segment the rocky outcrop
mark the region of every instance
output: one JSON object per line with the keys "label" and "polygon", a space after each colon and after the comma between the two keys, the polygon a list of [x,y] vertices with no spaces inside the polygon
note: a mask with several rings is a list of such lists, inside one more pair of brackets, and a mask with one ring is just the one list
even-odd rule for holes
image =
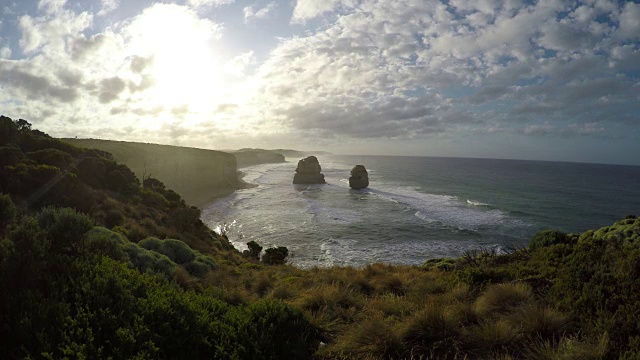
{"label": "rocky outcrop", "polygon": [[349,179],[349,186],[355,190],[367,188],[369,184],[368,175],[367,171],[363,165],[356,165],[351,171],[351,176]]}
{"label": "rocky outcrop", "polygon": [[293,181],[294,184],[322,184],[326,183],[323,174],[321,174],[321,167],[318,160],[315,156],[309,156],[299,161],[296,170]]}

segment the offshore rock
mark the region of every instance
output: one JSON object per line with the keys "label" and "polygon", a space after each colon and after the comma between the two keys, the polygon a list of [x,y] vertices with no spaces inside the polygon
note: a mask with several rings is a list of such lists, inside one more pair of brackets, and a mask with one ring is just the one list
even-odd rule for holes
{"label": "offshore rock", "polygon": [[314,156],[309,156],[299,161],[296,170],[293,181],[294,184],[322,184],[326,183],[323,174],[321,174],[321,168],[317,158]]}
{"label": "offshore rock", "polygon": [[351,176],[349,179],[349,186],[353,189],[357,190],[366,188],[369,184],[368,175],[367,171],[363,165],[356,165],[351,171]]}

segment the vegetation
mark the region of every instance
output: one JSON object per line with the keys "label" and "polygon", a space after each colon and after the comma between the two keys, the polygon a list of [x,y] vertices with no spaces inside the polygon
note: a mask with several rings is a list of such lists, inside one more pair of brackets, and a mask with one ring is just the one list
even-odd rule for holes
{"label": "vegetation", "polygon": [[422,267],[373,264],[358,269],[349,267],[300,269],[285,264],[288,250],[281,247],[266,249],[253,241],[244,255],[233,249],[225,235],[212,232],[199,219],[199,210],[186,205],[182,198],[155,178],[145,179],[144,184],[106,152],[76,148],[32,129],[28,122],[1,117],[0,122],[0,153],[10,155],[0,160],[0,358],[111,358],[338,359],[631,359],[640,358],[640,220],[632,215],[610,226],[576,235],[547,230],[534,236],[529,247],[501,254],[489,251],[470,252],[457,259],[430,259]]}

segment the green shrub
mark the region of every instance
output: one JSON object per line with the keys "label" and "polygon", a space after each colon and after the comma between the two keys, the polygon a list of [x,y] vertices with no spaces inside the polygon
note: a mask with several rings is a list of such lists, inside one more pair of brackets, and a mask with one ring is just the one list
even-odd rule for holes
{"label": "green shrub", "polygon": [[512,284],[497,284],[489,286],[481,296],[477,298],[474,305],[477,313],[483,316],[490,315],[494,313],[502,313],[531,300],[532,296],[531,288],[527,285],[522,283]]}
{"label": "green shrub", "polygon": [[248,249],[243,252],[244,255],[249,257],[253,259],[259,260],[260,258],[260,254],[262,251],[263,247],[258,244],[258,243],[254,241],[250,241],[248,242],[247,243]]}
{"label": "green shrub", "polygon": [[95,227],[85,234],[86,251],[91,254],[107,256],[113,259],[120,260],[126,259],[127,256],[123,249],[124,245],[128,242],[122,234],[112,231],[102,227]]}
{"label": "green shrub", "polygon": [[416,313],[402,324],[400,334],[402,341],[410,346],[413,353],[428,353],[437,358],[441,358],[450,357],[458,351],[459,345],[458,345],[461,328],[456,322],[454,318],[452,318],[446,313],[444,308],[433,304],[428,304],[423,310]]}
{"label": "green shrub", "polygon": [[160,240],[155,238],[148,238],[141,241],[139,244],[143,248],[155,251],[166,256],[174,262],[178,264],[184,264],[195,260],[196,254],[187,244],[179,240],[171,239]]}
{"label": "green shrub", "polygon": [[101,159],[93,157],[86,157],[81,160],[77,165],[77,174],[80,179],[87,184],[95,188],[103,188],[105,180],[106,172],[106,167],[104,161]]}
{"label": "green shrub", "polygon": [[319,331],[313,327],[300,311],[277,301],[265,300],[260,300],[244,308],[240,316],[232,318],[232,324],[238,328],[238,338],[242,340],[242,346],[238,347],[236,351],[237,356],[242,359],[310,359],[317,348],[320,340]]}
{"label": "green shrub", "polygon": [[0,234],[4,228],[9,224],[13,222],[17,215],[17,211],[15,206],[9,195],[4,194],[0,194]]}
{"label": "green shrub", "polygon": [[0,116],[0,145],[4,145],[10,142],[14,142],[18,132],[18,127],[11,118],[4,116]]}
{"label": "green shrub", "polygon": [[265,250],[265,254],[262,257],[262,262],[269,265],[280,265],[285,263],[288,256],[288,249],[285,247],[278,247],[274,248],[269,248]]}
{"label": "green shrub", "polygon": [[123,248],[124,252],[128,255],[129,260],[133,267],[142,272],[150,271],[162,274],[168,278],[170,278],[177,265],[167,257],[159,253],[142,248],[137,245],[132,243],[127,243]]}
{"label": "green shrub", "polygon": [[160,248],[163,242],[164,241],[154,237],[147,237],[139,242],[138,245],[143,248],[157,252],[160,252]]}
{"label": "green shrub", "polygon": [[0,149],[0,168],[4,166],[8,166],[15,165],[25,158],[23,153],[19,147],[11,146],[2,146]]}
{"label": "green shrub", "polygon": [[540,231],[534,235],[529,244],[530,249],[534,250],[541,247],[545,247],[558,244],[564,244],[568,242],[569,238],[566,233],[556,230],[544,230]]}
{"label": "green shrub", "polygon": [[89,216],[77,212],[73,209],[67,208],[62,208],[46,207],[40,212],[38,217],[40,226],[47,232],[52,244],[52,251],[64,253],[62,252],[78,253],[82,248],[82,240],[85,234],[94,227],[94,221]]}
{"label": "green shrub", "polygon": [[66,168],[70,166],[74,158],[70,154],[60,150],[54,149],[44,149],[36,151],[27,153],[26,156],[30,159],[34,160],[38,163],[57,167],[62,169]]}
{"label": "green shrub", "polygon": [[595,231],[587,231],[580,236],[571,255],[563,268],[559,270],[558,277],[551,289],[550,299],[560,305],[560,309],[566,311],[581,324],[585,332],[595,336],[607,332],[609,337],[611,356],[627,351],[640,353],[640,342],[633,340],[640,332],[640,322],[637,314],[640,314],[640,282],[636,279],[640,278],[640,219],[627,219],[618,222],[610,227],[605,227]]}

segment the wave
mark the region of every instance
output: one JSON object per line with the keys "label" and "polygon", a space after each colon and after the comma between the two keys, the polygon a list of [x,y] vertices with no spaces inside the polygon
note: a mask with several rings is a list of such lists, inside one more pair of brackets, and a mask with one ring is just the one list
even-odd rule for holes
{"label": "wave", "polygon": [[488,204],[484,203],[467,199],[467,201],[466,199],[467,204],[475,206],[491,206]]}
{"label": "wave", "polygon": [[499,209],[490,209],[488,204],[478,203],[474,202],[471,207],[468,201],[462,202],[458,197],[447,195],[431,194],[422,192],[413,187],[399,186],[391,186],[379,188],[369,188],[370,192],[385,200],[405,204],[416,211],[414,215],[418,218],[428,223],[438,222],[447,225],[462,228],[477,228],[483,226],[492,226],[512,223],[520,221],[508,216]]}

